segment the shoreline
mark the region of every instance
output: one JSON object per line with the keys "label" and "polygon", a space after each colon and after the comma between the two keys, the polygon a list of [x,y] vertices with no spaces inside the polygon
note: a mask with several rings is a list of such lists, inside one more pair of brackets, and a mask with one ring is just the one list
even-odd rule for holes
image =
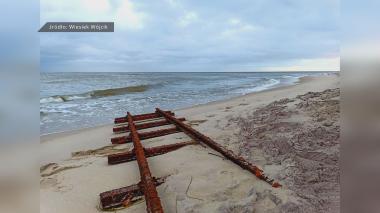
{"label": "shoreline", "polygon": [[[196,107],[206,106],[211,104],[215,104],[225,102],[231,101],[244,97],[267,92],[284,89],[290,87],[292,87],[305,82],[312,80],[313,76],[305,76],[297,79],[297,81],[296,81],[291,84],[285,84],[266,89],[259,91],[250,92],[246,94],[241,95],[227,98],[220,100],[211,101],[206,103],[195,104],[190,106],[185,107],[176,109],[172,109],[172,111],[180,111],[190,109]],[[95,128],[99,128],[112,125],[114,124],[111,122],[109,123],[101,124],[90,127],[87,127],[76,129],[64,131],[54,132],[42,134],[41,133],[40,138],[41,142],[45,141],[49,139],[49,136],[59,136],[59,135],[63,136],[67,134],[74,134],[79,131],[83,131],[88,130]],[[331,75],[333,74],[328,74]]]}
{"label": "shoreline", "polygon": [[[274,88],[268,90],[251,93],[245,95],[234,97],[224,100],[214,101],[204,104],[200,104],[185,108],[173,110],[172,111],[176,113],[176,116],[182,116],[192,120],[204,120],[205,114],[211,113],[216,110],[234,105],[238,102],[249,102],[248,108],[256,108],[272,101],[286,97],[290,95],[301,94],[310,90],[307,84],[317,84],[318,81],[324,82],[324,79],[335,82],[340,76],[330,75],[328,76],[324,76],[312,77],[308,76],[300,78],[300,81],[292,85],[287,85],[282,87]],[[100,146],[103,146],[108,144],[110,138],[114,136],[112,129],[114,124],[112,123],[102,125],[74,130],[48,134],[48,135],[40,135],[40,145],[48,144],[50,146],[55,147],[54,142],[57,142],[63,150],[67,150],[65,155],[65,151],[54,150],[54,153],[58,156],[62,156],[52,159],[60,159],[60,161],[70,157],[71,152],[80,151],[83,149],[94,149]],[[97,135],[101,138],[108,138],[101,142],[91,143],[87,139],[82,143],[74,143],[73,140],[83,139],[83,134],[89,135],[88,138],[93,138],[93,135]],[[53,160],[42,158],[41,163],[47,163],[51,161],[56,162]],[[67,145],[62,144],[67,142]],[[320,86],[323,88],[327,86]],[[97,142],[96,138],[93,139]]]}
{"label": "shoreline", "polygon": [[[185,116],[190,118],[195,117],[197,120],[198,109],[204,113],[210,110],[209,108],[216,108],[220,105],[227,105],[240,101],[246,101],[246,99],[250,101],[255,101],[259,100],[258,104],[259,103],[262,105],[281,98],[282,97],[286,97],[290,96],[284,91],[290,90],[289,91],[295,90],[303,85],[325,79],[329,80],[333,79],[333,82],[338,81],[335,79],[339,79],[339,75],[329,75],[325,76],[317,76],[319,77],[309,76],[301,77],[298,81],[290,85],[286,85],[265,90],[256,92],[248,93],[247,94],[229,98],[222,100],[212,101],[207,103],[194,105],[193,106],[177,109],[171,110],[176,113],[177,116]],[[108,130],[107,134],[109,135],[109,139],[113,135],[112,128],[114,124],[110,122],[111,123],[84,128],[79,129],[46,134],[44,135],[40,135],[40,144],[48,143],[54,141],[71,136],[79,135],[86,132],[94,132]],[[311,89],[307,88],[300,89],[303,91],[308,91]],[[273,96],[272,98],[268,98],[264,96]],[[297,93],[301,95],[301,91]],[[88,148],[96,148],[92,146]],[[276,95],[277,92],[280,95]],[[252,107],[258,107],[258,105]]]}
{"label": "shoreline", "polygon": [[[280,151],[268,156],[262,148],[251,147],[244,137],[251,135],[243,131],[242,123],[250,125],[248,131],[258,127],[253,123],[254,113],[270,117],[278,110],[284,117],[273,123],[264,120],[260,125],[267,126],[263,134],[273,138],[273,140],[263,139],[263,143],[272,146],[274,141],[291,141],[292,134],[310,135],[306,131],[316,131],[318,138],[311,138],[310,142],[324,136],[333,138],[337,125],[336,120],[330,121],[331,110],[335,109],[336,105],[316,105],[310,108],[302,98],[314,98],[309,92],[318,92],[317,98],[336,97],[334,88],[339,88],[339,76],[330,75],[314,77],[304,77],[296,84],[248,94],[226,100],[213,102],[175,110],[176,117],[186,117],[186,123],[264,170],[265,174],[283,184],[282,188],[273,188],[230,161],[221,159],[215,151],[207,147],[196,145],[190,145],[174,151],[147,159],[152,173],[156,177],[169,176],[165,182],[157,188],[164,209],[168,212],[211,212],[228,212],[231,208],[239,212],[268,212],[276,208],[288,212],[297,208],[305,209],[309,212],[314,212],[309,201],[305,198],[318,196],[302,190],[303,197],[299,196],[292,187],[293,174],[310,175],[303,177],[301,183],[315,185],[315,191],[321,190],[318,176],[313,175],[317,168],[309,167],[307,161],[303,168],[308,168],[307,173],[297,170],[291,156],[297,156],[289,146],[279,146]],[[40,149],[40,211],[61,213],[70,212],[95,212],[99,206],[99,193],[137,183],[140,179],[136,161],[111,166],[107,164],[107,155],[133,149],[132,144],[111,145],[110,138],[117,136],[112,131],[113,123],[100,126],[41,136]],[[328,160],[326,168],[330,168],[336,157],[332,155],[339,151],[335,142],[324,138],[315,145],[326,143],[323,148],[318,147],[302,157],[320,161]],[[191,139],[182,132],[155,138],[143,140],[143,146],[147,148],[187,141]],[[118,212],[134,213],[146,212],[145,202],[140,202]],[[336,182],[323,182],[320,184],[332,184],[324,188],[336,190]],[[316,100],[315,104],[336,104],[336,99],[328,99],[327,103]],[[315,124],[314,115],[323,115],[325,120]],[[340,195],[335,191],[327,191],[327,196],[336,197]],[[289,153],[284,162],[278,153]],[[319,133],[322,127],[328,131]],[[276,100],[279,105],[270,105]],[[288,136],[286,140],[280,140],[284,136]],[[140,132],[150,131],[154,129],[147,129]],[[331,204],[335,208],[335,199]],[[329,174],[335,174],[335,169]],[[320,93],[330,89],[327,93]],[[284,120],[286,125],[282,127]],[[260,141],[260,137],[254,139]]]}

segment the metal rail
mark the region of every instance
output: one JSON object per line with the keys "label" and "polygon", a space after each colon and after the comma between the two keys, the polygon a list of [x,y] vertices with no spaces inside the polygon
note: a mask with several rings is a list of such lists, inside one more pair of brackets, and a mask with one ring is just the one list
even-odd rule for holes
{"label": "metal rail", "polygon": [[[148,119],[159,118],[160,116],[156,113],[146,113],[148,114],[144,114],[136,115],[132,117],[134,121],[144,120]],[[115,124],[124,123],[128,122],[128,115],[124,117],[115,118],[114,122]],[[165,111],[168,113],[172,115],[174,115],[174,113],[170,111]]]}
{"label": "metal rail", "polygon": [[152,213],[164,213],[161,203],[160,199],[157,192],[154,179],[151,174],[145,154],[144,149],[140,141],[140,139],[134,124],[132,115],[128,111],[127,115],[128,125],[130,129],[133,144],[137,162],[138,164],[140,173],[142,190],[144,194],[147,208],[147,212]]}
{"label": "metal rail", "polygon": [[[145,123],[139,124],[135,124],[135,126],[137,130],[146,129],[154,127],[157,127],[172,124],[166,120],[160,120],[160,121]],[[127,126],[118,126],[113,128],[113,132],[116,133],[128,132],[129,131],[129,127]],[[185,121],[185,118],[178,118],[179,120],[184,121]]]}
{"label": "metal rail", "polygon": [[[177,127],[170,127],[172,128],[163,129],[147,132],[142,133],[138,133],[139,138],[143,140],[146,139],[162,136],[176,133],[181,132]],[[111,141],[112,144],[119,144],[128,143],[132,142],[132,135],[127,135],[129,136],[124,136],[112,138]]]}
{"label": "metal rail", "polygon": [[[163,111],[156,107],[156,112],[152,113],[137,115],[133,116],[128,112],[126,117],[116,118],[115,124],[128,123],[121,126],[117,126],[112,130],[116,133],[123,131],[130,133],[125,136],[112,138],[111,143],[116,144],[127,143],[132,142],[134,147],[132,151],[109,155],[108,158],[108,164],[112,165],[130,161],[137,160],[141,179],[139,183],[130,186],[101,193],[100,196],[101,205],[104,210],[108,210],[116,207],[127,206],[139,199],[144,195],[148,213],[161,213],[163,210],[160,199],[157,192],[156,187],[164,182],[165,178],[153,178],[148,165],[147,158],[167,153],[188,145],[195,145],[201,142],[220,153],[225,157],[238,165],[242,168],[247,170],[260,179],[265,181],[275,187],[280,187],[281,185],[273,180],[264,175],[261,169],[242,158],[236,155],[231,151],[220,145],[215,141],[199,132],[183,122],[186,118],[175,118],[173,112],[169,111]],[[178,132],[183,132],[194,140],[193,141],[183,142],[173,144],[169,144],[150,148],[144,148],[140,140],[152,138],[172,134]],[[145,129],[172,124],[176,127],[174,127],[139,133],[138,134],[137,129]],[[157,119],[165,119],[163,120],[155,120]]]}
{"label": "metal rail", "polygon": [[263,170],[252,164],[248,162],[243,158],[236,155],[231,151],[220,145],[216,142],[210,138],[204,135],[176,118],[168,113],[156,107],[156,112],[162,116],[167,120],[179,128],[190,137],[196,140],[204,143],[224,156],[238,165],[242,168],[247,170],[252,173],[257,177],[262,180],[270,184],[274,187],[280,187],[281,185],[273,180],[264,175]]}
{"label": "metal rail", "polygon": [[[178,149],[188,145],[195,145],[199,143],[195,141],[189,141],[187,142],[182,142],[178,143],[159,146],[150,148],[146,148],[144,149],[146,158],[147,157],[151,157],[164,154]],[[108,155],[108,164],[112,165],[131,161],[136,160],[136,156],[134,150],[131,151]]]}

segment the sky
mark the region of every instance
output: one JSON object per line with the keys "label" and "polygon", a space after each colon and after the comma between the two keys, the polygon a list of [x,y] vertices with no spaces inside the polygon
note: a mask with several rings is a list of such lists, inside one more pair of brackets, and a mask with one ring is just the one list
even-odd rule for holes
{"label": "sky", "polygon": [[140,0],[40,0],[40,26],[49,21],[111,21],[115,22],[115,33],[40,33],[40,46],[41,68],[43,72],[187,72],[234,72],[259,71],[340,71],[339,26],[340,5],[338,0],[237,0],[233,1],[223,0],[158,0],[152,1]]}

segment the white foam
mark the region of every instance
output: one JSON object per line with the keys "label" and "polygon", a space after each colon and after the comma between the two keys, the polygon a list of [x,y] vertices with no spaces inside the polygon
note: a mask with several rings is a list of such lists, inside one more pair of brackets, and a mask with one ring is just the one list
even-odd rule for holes
{"label": "white foam", "polygon": [[57,103],[62,102],[75,100],[82,99],[91,98],[91,96],[89,95],[84,96],[78,95],[64,95],[60,96],[56,95],[58,96],[54,96],[42,98],[40,99],[40,103]]}
{"label": "white foam", "polygon": [[54,96],[56,97],[50,97],[42,98],[40,99],[40,103],[45,103],[60,102],[64,102],[63,98],[58,96]]}
{"label": "white foam", "polygon": [[256,86],[252,88],[246,89],[244,90],[243,94],[245,94],[253,92],[257,92],[265,90],[272,88],[277,85],[281,83],[281,81],[276,79],[269,79],[267,82],[259,86]]}

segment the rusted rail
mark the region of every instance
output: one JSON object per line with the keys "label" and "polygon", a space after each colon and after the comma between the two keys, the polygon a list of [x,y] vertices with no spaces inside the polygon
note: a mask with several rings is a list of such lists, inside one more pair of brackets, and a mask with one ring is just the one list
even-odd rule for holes
{"label": "rusted rail", "polygon": [[243,158],[236,155],[230,150],[226,149],[210,138],[204,135],[181,121],[180,121],[173,116],[166,112],[156,107],[156,112],[162,116],[168,121],[175,125],[179,128],[190,137],[196,140],[204,143],[224,156],[238,165],[242,168],[247,170],[252,173],[257,177],[262,180],[270,184],[274,187],[280,187],[281,185],[273,180],[264,175],[263,170],[252,164],[248,162]]}
{"label": "rusted rail", "polygon": [[[146,129],[154,127],[157,127],[166,125],[171,124],[171,123],[166,120],[160,120],[160,121],[145,123],[139,124],[135,124],[135,126],[137,130]],[[128,132],[129,130],[128,124],[127,126],[121,126],[115,127],[113,128],[113,132],[116,133]],[[185,118],[177,118],[181,121],[185,121]]]}
{"label": "rusted rail", "polygon": [[[264,175],[263,171],[255,165],[253,165],[217,143],[210,138],[197,131],[190,126],[184,123],[185,118],[175,118],[173,112],[169,111],[163,111],[156,107],[156,112],[152,113],[137,115],[133,116],[128,112],[126,117],[116,118],[115,121],[116,124],[127,123],[122,126],[116,126],[113,130],[116,134],[122,131],[127,132],[127,135],[119,137],[112,138],[111,143],[116,144],[127,143],[132,142],[134,147],[132,151],[109,155],[108,162],[110,165],[137,160],[141,179],[139,183],[126,187],[105,192],[100,194],[101,205],[103,209],[107,210],[118,207],[131,205],[135,201],[139,199],[144,195],[148,213],[159,213],[163,212],[162,206],[157,192],[156,187],[164,182],[164,178],[155,179],[151,173],[148,165],[147,158],[167,153],[178,149],[187,145],[193,145],[203,143],[220,153],[225,157],[252,173],[260,179],[265,181],[275,187],[280,187],[281,185],[273,180]],[[173,144],[169,144],[150,148],[144,148],[140,140],[152,138],[172,134],[178,132],[183,132],[194,140],[193,141],[183,142]],[[173,124],[174,127],[139,133],[138,134],[137,129],[145,129]],[[137,123],[134,121],[143,121]]]}
{"label": "rusted rail", "polygon": [[[182,131],[177,128],[178,127],[170,127],[172,128],[163,129],[147,132],[142,133],[138,133],[139,138],[143,140],[146,139],[162,136],[177,133]],[[130,135],[126,136],[124,136],[112,138],[111,141],[112,144],[120,144],[132,142],[132,136]]]}
{"label": "rusted rail", "polygon": [[[183,142],[155,147],[151,148],[146,148],[144,149],[146,158],[147,157],[151,157],[167,153],[171,151],[173,151],[185,146],[198,144],[198,142],[194,141],[189,141],[187,142]],[[134,150],[127,152],[109,155],[108,158],[108,164],[112,165],[131,161],[136,160],[136,156]]]}
{"label": "rusted rail", "polygon": [[146,157],[145,156],[144,148],[141,143],[140,139],[134,124],[132,115],[128,111],[127,115],[128,125],[130,129],[132,139],[134,147],[134,150],[139,168],[141,180],[141,184],[142,190],[144,194],[147,208],[147,212],[152,213],[163,213],[163,209],[161,203],[161,202],[156,189],[155,182],[151,174]]}

